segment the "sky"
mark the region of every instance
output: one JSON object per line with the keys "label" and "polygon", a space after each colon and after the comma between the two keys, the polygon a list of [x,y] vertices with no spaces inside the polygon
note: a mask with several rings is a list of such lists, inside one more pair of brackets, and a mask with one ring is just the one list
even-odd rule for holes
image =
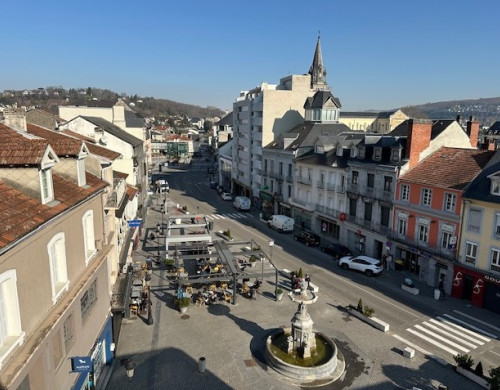
{"label": "sky", "polygon": [[285,0],[249,1],[227,0],[141,1],[89,0],[83,1],[23,0],[2,5],[0,64],[0,91],[7,89],[21,90],[53,86],[67,88],[102,88],[125,94],[167,99],[201,106],[211,106],[230,111],[240,91],[249,90],[264,82],[275,84],[290,74],[306,74],[311,65],[317,39],[320,34],[324,65],[327,71],[327,81],[345,111],[364,110],[383,110],[438,101],[500,97],[500,35],[498,28],[500,1],[428,0],[413,1],[399,0],[325,0],[307,1]]}

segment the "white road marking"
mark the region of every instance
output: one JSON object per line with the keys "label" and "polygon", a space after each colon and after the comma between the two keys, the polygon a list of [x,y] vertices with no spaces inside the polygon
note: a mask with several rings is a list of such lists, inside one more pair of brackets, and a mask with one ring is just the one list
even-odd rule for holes
{"label": "white road marking", "polygon": [[447,325],[444,322],[433,319],[430,319],[430,321],[437,324],[441,327],[448,330],[449,331],[459,335],[465,339],[469,339],[468,340],[477,344],[482,345],[485,343],[467,334],[465,334],[459,331],[459,330]]}
{"label": "white road marking", "polygon": [[493,329],[500,332],[500,328],[499,328],[488,323],[484,321],[478,319],[474,317],[461,312],[457,310],[453,310],[453,312],[460,314],[462,316],[473,320],[484,325]]}
{"label": "white road marking", "polygon": [[428,329],[427,329],[420,325],[417,325],[414,327],[421,331],[428,334],[434,338],[446,343],[457,349],[458,349],[465,353],[469,352],[470,350],[459,345],[453,342],[448,339],[437,334]]}
{"label": "white road marking", "polygon": [[444,329],[442,329],[427,322],[423,322],[424,325],[429,328],[446,335],[448,337],[454,339],[467,346],[471,348],[475,348],[478,346],[476,345],[468,342],[463,339],[463,337],[459,337],[452,334],[451,334]]}
{"label": "white road marking", "polygon": [[431,354],[430,352],[411,342],[396,334],[392,334],[394,335],[392,336],[401,341],[410,347],[437,361],[439,363],[445,366],[447,366],[449,363],[445,360],[437,356]]}
{"label": "white road marking", "polygon": [[[476,330],[476,331],[485,335],[496,339],[497,337],[496,335],[492,334],[474,326],[464,321],[458,319],[450,315],[446,314],[444,314],[444,316],[451,319],[456,322],[461,323],[466,325],[470,328]],[[482,337],[487,341],[491,341],[485,337],[477,335],[480,337]]]}
{"label": "white road marking", "polygon": [[405,329],[411,333],[427,341],[435,346],[436,346],[452,354],[453,355],[458,355],[457,351],[453,350],[442,344],[410,328]]}
{"label": "white road marking", "polygon": [[226,217],[224,217],[226,216],[219,214],[214,215],[220,219],[226,219]]}
{"label": "white road marking", "polygon": [[489,350],[489,352],[490,352],[499,356],[500,356],[500,354],[493,351],[494,350]]}

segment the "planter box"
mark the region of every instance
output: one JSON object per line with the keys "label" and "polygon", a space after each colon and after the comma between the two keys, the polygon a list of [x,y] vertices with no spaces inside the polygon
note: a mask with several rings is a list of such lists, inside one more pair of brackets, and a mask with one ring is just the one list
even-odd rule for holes
{"label": "planter box", "polygon": [[222,231],[219,231],[215,232],[216,235],[222,238],[227,241],[232,241],[233,239],[233,238],[226,236]]}
{"label": "planter box", "polygon": [[368,317],[361,313],[355,309],[349,307],[348,311],[350,314],[365,322],[374,327],[384,332],[388,332],[390,327],[389,324],[386,323],[379,319],[375,317]]}
{"label": "planter box", "polygon": [[462,375],[486,389],[490,389],[490,386],[487,381],[483,378],[477,375],[473,372],[465,369],[461,367],[457,366],[456,368],[456,372]]}
{"label": "planter box", "polygon": [[410,287],[404,284],[402,284],[401,287],[404,291],[408,292],[414,295],[418,295],[419,293],[419,289],[415,287]]}

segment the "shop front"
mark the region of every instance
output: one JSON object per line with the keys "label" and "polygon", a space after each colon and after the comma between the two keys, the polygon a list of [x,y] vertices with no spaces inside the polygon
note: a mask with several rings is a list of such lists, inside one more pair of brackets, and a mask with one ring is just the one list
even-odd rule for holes
{"label": "shop front", "polygon": [[321,234],[324,239],[338,242],[340,239],[340,226],[337,222],[325,218],[320,216],[318,219]]}
{"label": "shop front", "polygon": [[418,250],[415,248],[404,246],[396,245],[395,256],[395,270],[403,270],[419,276],[422,262],[422,259],[420,255]]}
{"label": "shop front", "polygon": [[91,390],[95,388],[97,383],[104,377],[103,372],[106,366],[110,366],[113,360],[113,352],[114,348],[112,332],[112,321],[110,316],[104,326],[99,336],[89,354],[92,365],[92,371],[80,373],[72,388],[75,390]]}
{"label": "shop front", "polygon": [[268,220],[274,214],[274,202],[273,195],[263,190],[260,190],[260,200],[262,217],[264,220]]}
{"label": "shop front", "polygon": [[289,217],[293,217],[292,216],[291,206],[283,202],[279,202],[278,205],[278,213],[282,215],[285,215]]}
{"label": "shop front", "polygon": [[311,231],[312,229],[312,213],[300,208],[294,206],[293,211],[293,216],[295,223],[296,226],[300,227],[301,230],[307,230]]}
{"label": "shop front", "polygon": [[453,297],[470,301],[471,304],[481,307],[494,312],[500,315],[500,277],[496,277],[491,275],[485,274],[479,271],[456,265],[454,268],[454,275],[451,294]]}

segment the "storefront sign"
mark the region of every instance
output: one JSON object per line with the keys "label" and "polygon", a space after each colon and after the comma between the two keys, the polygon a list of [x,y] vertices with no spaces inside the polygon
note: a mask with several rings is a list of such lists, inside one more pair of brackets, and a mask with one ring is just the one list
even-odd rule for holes
{"label": "storefront sign", "polygon": [[72,371],[75,372],[91,372],[92,370],[92,361],[90,356],[85,356],[87,357],[72,357],[71,360]]}
{"label": "storefront sign", "polygon": [[500,278],[495,278],[491,276],[487,275],[484,275],[485,280],[492,283],[499,285],[500,285]]}

